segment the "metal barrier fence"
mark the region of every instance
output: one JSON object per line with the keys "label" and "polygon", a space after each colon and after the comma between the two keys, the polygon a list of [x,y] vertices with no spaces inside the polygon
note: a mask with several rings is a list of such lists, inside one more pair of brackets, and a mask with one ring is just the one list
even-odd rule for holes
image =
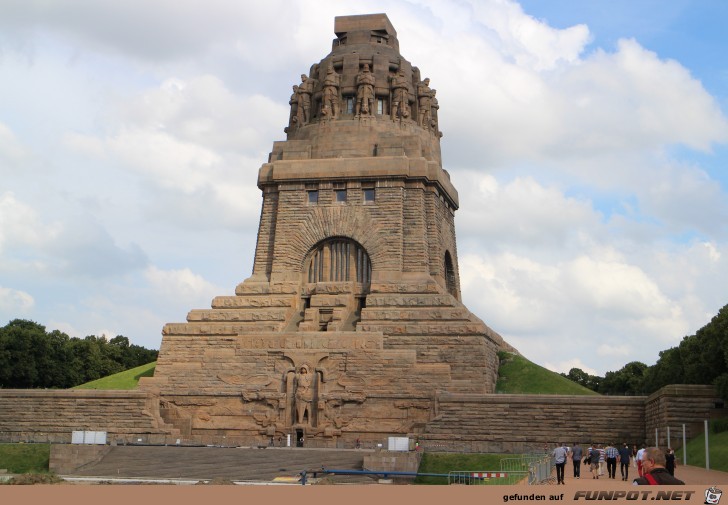
{"label": "metal barrier fence", "polygon": [[543,455],[536,459],[531,461],[529,465],[529,473],[528,484],[531,485],[543,483],[553,479],[551,476],[554,465],[554,459],[548,455]]}
{"label": "metal barrier fence", "polygon": [[528,471],[514,471],[510,472],[494,471],[452,471],[448,473],[448,484],[473,485],[514,485],[519,483],[526,479],[529,475]]}
{"label": "metal barrier fence", "polygon": [[515,472],[513,471],[524,472],[528,473],[528,485],[540,483],[549,479],[553,465],[553,458],[546,454],[527,454],[522,456],[500,459],[501,471]]}

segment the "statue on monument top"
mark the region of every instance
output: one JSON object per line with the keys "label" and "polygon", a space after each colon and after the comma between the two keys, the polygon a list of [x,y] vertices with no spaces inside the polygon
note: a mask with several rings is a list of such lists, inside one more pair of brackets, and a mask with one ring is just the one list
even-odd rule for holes
{"label": "statue on monument top", "polygon": [[284,128],[284,132],[288,133],[298,122],[298,85],[293,85],[292,88],[293,92],[289,100],[290,110],[288,127]]}
{"label": "statue on monument top", "polygon": [[431,128],[432,114],[432,100],[433,96],[432,91],[429,87],[430,79],[426,77],[423,81],[419,82],[417,86],[418,108],[418,125],[428,130]]}
{"label": "statue on monument top", "polygon": [[310,114],[311,98],[313,93],[315,81],[304,74],[301,74],[301,83],[298,87],[297,94],[297,116],[299,125],[304,125],[310,123]]}
{"label": "statue on monument top", "polygon": [[323,91],[322,114],[327,117],[334,119],[338,116],[339,108],[339,97],[340,75],[336,73],[331,63],[330,63],[327,70],[327,74],[323,83]]}
{"label": "statue on monument top", "polygon": [[410,114],[408,100],[408,84],[404,69],[400,68],[397,74],[391,78],[392,96],[392,105],[391,116],[394,121],[399,117],[402,118],[407,118]]}
{"label": "statue on monument top", "polygon": [[374,92],[375,76],[370,72],[369,65],[365,63],[362,70],[357,76],[356,80],[357,88],[355,117],[359,117],[361,115],[372,115],[372,111],[375,97]]}

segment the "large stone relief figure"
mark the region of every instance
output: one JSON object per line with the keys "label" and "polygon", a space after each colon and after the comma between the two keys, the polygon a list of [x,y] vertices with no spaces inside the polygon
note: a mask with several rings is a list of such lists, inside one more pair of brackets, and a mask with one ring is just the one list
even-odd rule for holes
{"label": "large stone relief figure", "polygon": [[430,79],[426,78],[417,85],[418,109],[418,124],[425,129],[430,129],[432,118],[432,114],[431,110],[432,106],[432,92],[429,87]]}
{"label": "large stone relief figure", "polygon": [[337,118],[339,111],[339,97],[340,75],[336,73],[332,65],[329,64],[326,76],[323,83],[323,93],[322,114],[326,117],[333,119]]}
{"label": "large stone relief figure", "polygon": [[371,74],[368,64],[364,64],[362,70],[357,76],[356,82],[357,88],[355,117],[362,115],[371,115],[374,104],[374,90],[375,78],[373,74]]}
{"label": "large stone relief figure", "polygon": [[297,95],[297,116],[299,125],[304,125],[310,123],[310,118],[311,98],[313,93],[315,81],[303,74],[301,76],[302,83],[298,86]]}
{"label": "large stone relief figure", "polygon": [[312,386],[314,375],[309,369],[308,365],[302,365],[296,375],[295,410],[296,408],[296,420],[298,424],[303,424],[307,414],[308,424],[311,424],[312,412],[311,407],[313,399],[313,390]]}
{"label": "large stone relief figure", "polygon": [[404,69],[400,69],[397,74],[391,78],[392,94],[392,102],[391,115],[392,119],[403,118],[407,118],[410,114],[408,100],[408,84]]}

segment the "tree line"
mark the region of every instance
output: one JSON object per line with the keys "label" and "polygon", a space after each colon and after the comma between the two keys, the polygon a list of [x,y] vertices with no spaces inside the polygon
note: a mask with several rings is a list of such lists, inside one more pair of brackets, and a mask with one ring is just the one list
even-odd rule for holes
{"label": "tree line", "polygon": [[728,400],[728,305],[725,305],[712,320],[693,335],[685,336],[678,346],[661,351],[657,361],[652,367],[637,361],[627,363],[621,370],[607,372],[604,377],[591,375],[578,368],[573,368],[567,373],[562,375],[588,388],[603,394],[614,395],[648,395],[669,384],[712,384],[716,386],[719,394],[724,400]]}
{"label": "tree line", "polygon": [[126,336],[119,335],[109,340],[104,336],[88,336],[84,338],[71,337],[58,330],[48,332],[44,326],[32,321],[15,319],[0,329],[0,388],[69,388],[157,360],[158,351],[131,344]]}

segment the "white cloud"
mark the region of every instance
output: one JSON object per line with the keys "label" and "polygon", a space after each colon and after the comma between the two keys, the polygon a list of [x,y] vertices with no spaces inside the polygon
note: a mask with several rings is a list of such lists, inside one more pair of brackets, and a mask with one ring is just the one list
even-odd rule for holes
{"label": "white cloud", "polygon": [[23,291],[13,289],[0,286],[0,311],[8,313],[24,313],[32,309],[35,304],[34,298],[29,294]]}
{"label": "white cloud", "polygon": [[629,345],[615,345],[610,343],[606,343],[598,346],[597,351],[598,356],[603,357],[616,357],[621,359],[625,359],[629,357],[632,351]]}
{"label": "white cloud", "polygon": [[188,268],[177,270],[161,270],[154,266],[150,266],[145,272],[145,277],[156,292],[163,296],[172,296],[184,299],[191,299],[198,300],[202,298],[211,300],[215,295],[219,294],[219,288],[205,280],[202,276],[195,274]]}
{"label": "white cloud", "polygon": [[559,373],[567,373],[573,368],[577,368],[591,375],[599,375],[599,372],[583,363],[581,359],[577,358],[576,358],[554,362],[549,361],[544,363],[544,367],[552,371]]}
{"label": "white cloud", "polygon": [[29,155],[26,149],[22,145],[20,141],[7,125],[0,122],[0,170],[10,176],[10,170],[18,168],[26,160]]}

